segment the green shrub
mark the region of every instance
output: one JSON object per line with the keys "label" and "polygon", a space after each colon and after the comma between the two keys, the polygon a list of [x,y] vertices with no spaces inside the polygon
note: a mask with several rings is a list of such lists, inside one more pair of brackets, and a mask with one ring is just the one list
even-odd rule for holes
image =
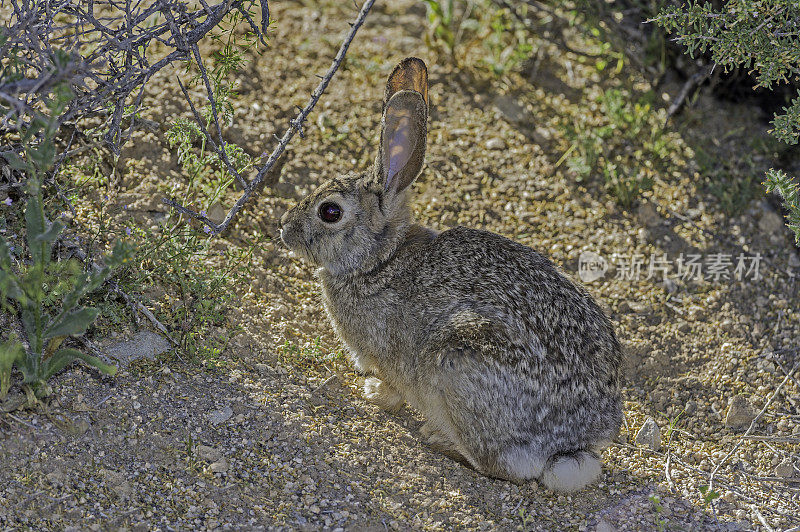
{"label": "green shrub", "polygon": [[[597,98],[600,109],[599,117],[582,113],[578,116],[566,117],[563,129],[565,136],[571,145],[558,164],[564,163],[579,182],[588,180],[593,174],[598,173],[603,177],[605,187],[621,206],[628,207],[644,192],[652,188],[656,170],[666,170],[670,162],[670,154],[678,149],[675,139],[663,130],[664,111],[653,109],[651,104],[652,94],[646,94],[635,101],[618,89],[608,89]],[[640,164],[644,159],[648,164]]]}
{"label": "green shrub", "polygon": [[[728,0],[721,9],[715,9],[713,4],[694,0],[680,6],[672,5],[665,8],[651,20],[667,31],[676,34],[676,41],[686,46],[687,53],[693,57],[698,53],[710,53],[713,61],[722,68],[742,67],[755,73],[757,87],[771,88],[773,84],[796,80],[800,74],[800,35],[797,30],[800,19],[800,4],[795,0]],[[800,245],[800,204],[798,204],[797,187],[787,175],[778,170],[769,170],[765,183],[768,192],[777,192],[783,199],[783,205],[788,210],[787,223],[794,233],[796,241]],[[800,96],[789,103],[773,120],[771,134],[776,138],[790,145],[796,145],[800,137]]]}
{"label": "green shrub", "polygon": [[13,335],[0,345],[0,398],[4,398],[10,387],[12,371],[15,366],[22,374],[22,382],[30,405],[49,393],[47,380],[75,360],[79,359],[107,374],[114,374],[116,368],[78,350],[62,346],[66,338],[84,333],[97,316],[98,310],[78,304],[83,297],[100,286],[110,275],[113,269],[127,260],[130,252],[125,244],[118,242],[102,268],[86,272],[74,261],[52,261],[53,246],[66,226],[58,220],[49,221],[45,213],[41,182],[54,163],[56,150],[54,140],[58,128],[56,120],[72,97],[69,90],[60,85],[48,99],[50,116],[37,114],[21,135],[25,155],[24,159],[9,153],[3,155],[14,168],[27,176],[27,198],[24,211],[26,244],[29,257],[24,257],[0,235],[0,310],[19,316],[27,339],[24,343]]}

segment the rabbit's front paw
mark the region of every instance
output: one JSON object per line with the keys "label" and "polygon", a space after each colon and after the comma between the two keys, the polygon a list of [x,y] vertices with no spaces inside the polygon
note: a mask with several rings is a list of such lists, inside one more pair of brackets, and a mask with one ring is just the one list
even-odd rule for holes
{"label": "rabbit's front paw", "polygon": [[383,409],[392,412],[397,411],[403,405],[404,401],[399,392],[378,378],[372,377],[367,377],[364,383],[364,394],[366,399]]}

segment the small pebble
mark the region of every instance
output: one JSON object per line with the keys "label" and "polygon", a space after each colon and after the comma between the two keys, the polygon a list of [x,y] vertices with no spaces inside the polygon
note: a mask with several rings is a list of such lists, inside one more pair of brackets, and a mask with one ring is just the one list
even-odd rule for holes
{"label": "small pebble", "polygon": [[209,468],[212,472],[217,473],[224,473],[228,471],[229,467],[227,461],[223,458],[216,462],[210,464]]}
{"label": "small pebble", "polygon": [[741,395],[737,395],[731,399],[725,421],[725,425],[730,428],[737,429],[747,429],[756,415],[755,410],[745,396]]}
{"label": "small pebble", "polygon": [[490,150],[502,150],[506,148],[506,145],[503,139],[495,137],[490,139],[486,142],[486,148]]}
{"label": "small pebble", "polygon": [[637,433],[635,440],[636,444],[650,448],[651,450],[658,451],[661,446],[661,433],[660,429],[652,417],[648,417]]}

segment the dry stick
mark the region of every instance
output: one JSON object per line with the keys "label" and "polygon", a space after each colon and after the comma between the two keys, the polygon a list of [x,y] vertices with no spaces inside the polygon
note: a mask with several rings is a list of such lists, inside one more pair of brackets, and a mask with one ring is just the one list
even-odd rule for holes
{"label": "dry stick", "polygon": [[[663,457],[663,453],[645,448],[632,445],[620,442],[613,442],[612,445],[623,448],[647,453],[659,457]],[[677,458],[674,458],[674,462],[684,468],[702,476],[706,476],[710,473],[699,469]],[[743,492],[728,482],[731,482],[724,479],[723,484],[727,484],[726,488],[730,491],[747,500],[750,502],[756,502],[753,498]]]}
{"label": "dry stick", "polygon": [[[778,358],[779,357],[773,357],[775,361],[785,375],[789,374],[786,369]],[[788,352],[797,355],[798,353],[797,351],[793,351],[786,349],[779,349],[775,351],[776,355],[779,352]],[[791,379],[793,383],[794,383],[798,390],[800,390],[800,383],[792,375]],[[794,281],[793,284],[794,286]]]}
{"label": "dry stick", "polygon": [[[131,308],[137,309],[145,315],[154,326],[168,338],[173,345],[179,345],[177,341],[173,339],[164,325],[153,315],[151,311],[140,302],[134,299],[122,290],[114,280],[108,281],[114,292],[124,298]],[[84,263],[89,263],[92,268],[96,269],[100,268],[94,262],[89,260],[89,258],[83,250],[77,245],[71,245],[67,244],[67,247],[72,249],[73,253]]]}
{"label": "dry stick", "polygon": [[[233,166],[229,160],[227,154],[224,149],[224,140],[223,142],[220,130],[219,137],[223,145],[222,149],[217,145],[203,123],[202,119],[193,103],[187,90],[179,78],[176,79],[188,103],[199,128],[210,144],[212,148],[217,154],[229,170],[236,178],[243,189],[247,190],[247,184],[245,180]],[[216,108],[214,104],[213,93],[209,93],[209,99],[212,103],[212,110],[215,116],[216,122]],[[199,52],[197,53],[196,60],[200,60]],[[205,76],[205,71],[203,68],[203,76]],[[218,122],[216,127],[220,128]]]}
{"label": "dry stick", "polygon": [[772,436],[762,436],[755,435],[751,436],[742,436],[743,440],[744,439],[756,441],[771,442],[780,443],[800,443],[800,438],[794,437]]}
{"label": "dry stick", "polygon": [[[663,209],[672,216],[688,224],[708,237],[722,242],[739,250],[740,254],[744,254],[746,251],[742,246],[731,239],[723,235],[719,235],[701,226],[688,217],[666,206],[662,206]],[[767,256],[760,256],[760,260],[772,267],[776,271],[781,271],[776,269],[774,264]],[[657,207],[657,203],[651,202],[655,208]]]}
{"label": "dry stick", "polygon": [[671,455],[670,449],[668,447],[667,454],[667,458],[665,464],[665,473],[666,479],[670,488],[674,490],[675,486],[673,481],[671,477],[670,469]]}
{"label": "dry stick", "polygon": [[170,335],[167,329],[153,314],[149,309],[140,302],[134,299],[129,295],[120,289],[115,282],[110,285],[114,291],[125,299],[127,303],[142,312],[155,327],[166,336],[171,343],[176,346],[180,344]]}
{"label": "dry stick", "polygon": [[786,376],[773,393],[768,400],[765,405],[755,418],[751,421],[750,425],[744,434],[734,446],[720,462],[716,464],[709,477],[708,493],[712,493],[714,478],[719,469],[738,449],[742,444],[747,436],[751,433],[757,423],[769,407],[784,385],[789,381],[790,377],[794,372],[797,367],[797,363]]}
{"label": "dry stick", "polygon": [[344,59],[346,53],[359,28],[361,27],[375,0],[366,0],[339,49],[330,68],[313,93],[310,101],[290,123],[289,128],[279,140],[279,144],[273,151],[264,165],[230,210],[222,222],[218,225],[202,215],[184,207],[173,200],[165,198],[161,201],[182,213],[202,222],[209,227],[213,234],[219,234],[228,228],[234,218],[249,200],[253,193],[258,189],[261,182],[267,173],[277,161],[294,135],[301,130],[302,125],[321,97]]}
{"label": "dry stick", "polygon": [[[94,4],[90,2],[83,11],[80,6],[63,4],[51,9],[48,3],[45,23],[39,24],[39,13],[32,4],[12,2],[14,10],[11,20],[11,39],[0,50],[0,57],[6,57],[13,46],[22,52],[14,56],[39,77],[19,83],[0,85],[0,98],[9,100],[11,109],[2,120],[3,125],[19,128],[27,123],[22,115],[29,113],[50,85],[66,80],[77,94],[61,117],[62,122],[94,112],[110,100],[114,103],[105,139],[118,154],[119,144],[130,137],[135,117],[131,121],[131,128],[124,136],[120,128],[129,98],[139,86],[139,95],[135,99],[134,108],[138,110],[143,94],[143,85],[166,65],[186,59],[191,47],[208,33],[233,9],[242,10],[242,0],[223,0],[216,5],[189,12],[185,3],[168,0],[157,0],[142,10],[142,2],[110,2],[111,16],[94,17]],[[75,57],[66,67],[54,70],[50,59],[54,42]],[[158,42],[174,50],[151,66],[146,52],[150,42]],[[167,21],[153,27],[143,26],[154,13],[161,13]],[[74,17],[75,21],[62,24],[53,23],[57,11]],[[80,51],[86,47],[95,47],[88,55],[82,58]],[[251,28],[264,43],[260,29],[251,24]],[[261,0],[262,13],[269,13],[265,0]],[[15,98],[17,91],[26,91],[25,97]],[[93,88],[89,90],[88,81],[92,82]]]}
{"label": "dry stick", "polygon": [[750,506],[752,511],[756,514],[756,516],[760,522],[766,529],[769,532],[774,532],[774,530],[764,517],[760,512],[756,504]]}
{"label": "dry stick", "polygon": [[[755,505],[758,501],[740,490],[738,485],[734,485],[731,480],[721,479],[720,482],[725,488],[747,502],[749,506]],[[639,447],[625,443],[615,441],[612,445],[619,447],[642,452],[661,457],[665,454],[646,448]],[[701,476],[710,476],[708,472],[699,469],[675,457],[674,462],[686,470],[691,471]],[[782,517],[787,517],[786,514],[774,509],[766,507],[776,515]],[[800,531],[800,526],[797,530]]]}
{"label": "dry stick", "polygon": [[693,88],[706,80],[711,74],[715,65],[713,65],[709,68],[703,69],[706,72],[699,71],[692,75],[684,84],[678,95],[668,109],[665,124],[681,107],[689,93]]}
{"label": "dry stick", "polygon": [[749,477],[755,480],[763,482],[774,482],[794,484],[795,483],[800,483],[800,478],[785,477],[769,476],[760,476],[748,474],[746,473]]}
{"label": "dry stick", "polygon": [[39,431],[40,429],[33,425],[21,419],[10,413],[6,412],[5,414],[9,417],[22,424],[34,430],[35,431]]}

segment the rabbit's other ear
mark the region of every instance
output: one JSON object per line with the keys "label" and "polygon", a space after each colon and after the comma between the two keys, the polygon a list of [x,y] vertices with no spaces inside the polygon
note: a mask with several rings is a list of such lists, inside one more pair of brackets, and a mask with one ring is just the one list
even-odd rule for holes
{"label": "rabbit's other ear", "polygon": [[377,164],[378,174],[384,185],[384,190],[398,193],[410,185],[419,174],[423,165],[426,146],[427,103],[419,92],[408,90],[402,90],[393,94],[386,103],[382,121],[381,142]]}
{"label": "rabbit's other ear", "polygon": [[422,97],[427,108],[429,102],[428,97],[428,79],[427,68],[425,64],[421,59],[414,57],[408,57],[399,63],[388,78],[383,104],[384,110],[392,96],[397,92],[405,90],[418,92]]}

